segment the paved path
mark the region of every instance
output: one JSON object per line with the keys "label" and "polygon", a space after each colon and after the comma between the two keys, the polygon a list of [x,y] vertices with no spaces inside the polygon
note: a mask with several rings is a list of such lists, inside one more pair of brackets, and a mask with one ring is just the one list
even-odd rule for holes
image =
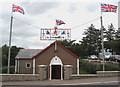
{"label": "paved path", "polygon": [[[18,86],[23,87],[29,87],[27,86],[32,87],[65,87],[63,86],[68,87],[70,87],[68,86],[73,87],[71,86],[76,87],[79,85],[106,85],[104,84],[108,85],[112,84],[110,85],[118,85],[118,77],[105,77],[103,78],[92,78],[86,79],[72,80],[53,80],[39,81],[30,81],[16,82],[4,82],[2,83],[3,87],[9,87],[7,86],[11,87],[18,87]],[[4,86],[5,84],[6,86]],[[15,86],[16,84],[17,86]]]}

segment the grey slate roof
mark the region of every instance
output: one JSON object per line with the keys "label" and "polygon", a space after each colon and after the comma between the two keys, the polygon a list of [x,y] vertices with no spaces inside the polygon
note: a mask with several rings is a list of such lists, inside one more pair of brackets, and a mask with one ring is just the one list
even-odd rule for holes
{"label": "grey slate roof", "polygon": [[21,59],[25,58],[26,59],[27,58],[31,58],[36,55],[43,50],[41,49],[20,49],[18,53],[15,58],[19,59],[17,58],[23,58]]}

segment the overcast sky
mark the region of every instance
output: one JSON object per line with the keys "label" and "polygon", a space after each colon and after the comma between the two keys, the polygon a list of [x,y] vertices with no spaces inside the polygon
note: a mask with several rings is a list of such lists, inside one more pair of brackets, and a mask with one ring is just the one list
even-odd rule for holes
{"label": "overcast sky", "polygon": [[[12,8],[12,4],[18,5],[22,7],[24,9],[25,13],[23,16],[21,13],[15,12],[13,13],[13,17],[18,18],[16,19],[13,19],[13,22],[12,45],[15,45],[19,47],[23,47],[29,49],[42,49],[49,45],[49,44],[53,42],[54,41],[41,41],[40,38],[40,28],[54,28],[55,24],[56,24],[55,20],[58,19],[64,20],[63,21],[67,24],[59,26],[58,28],[71,28],[71,36],[72,40],[74,39],[78,41],[82,39],[84,31],[93,23],[95,27],[96,28],[100,28],[100,21],[101,20],[96,18],[99,18],[101,15],[101,8],[100,3],[104,3],[108,4],[117,5],[118,7],[118,1],[120,1],[120,0],[83,0],[60,0],[62,1],[56,0],[43,0],[45,1],[37,0],[22,0],[19,2],[13,2],[16,0],[4,0],[4,1],[0,3],[0,11],[1,19],[2,19],[0,22],[2,23],[0,26],[1,31],[0,34],[0,41],[2,37],[2,40],[0,46],[4,45],[5,44],[9,45],[9,39],[10,23],[10,19]],[[103,24],[105,27],[106,29],[112,22],[117,31],[118,27],[118,12],[116,13],[103,13]],[[85,25],[81,26],[81,25],[95,19],[97,20],[94,21]],[[36,26],[39,28],[33,27],[35,26],[28,25],[24,23],[23,22],[25,22]],[[18,21],[17,19],[24,21],[22,22]],[[78,26],[79,24],[79,28]]]}

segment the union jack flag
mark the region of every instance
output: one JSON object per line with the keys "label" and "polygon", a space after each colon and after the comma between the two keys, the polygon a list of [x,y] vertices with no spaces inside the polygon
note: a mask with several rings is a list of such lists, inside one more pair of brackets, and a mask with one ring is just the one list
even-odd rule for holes
{"label": "union jack flag", "polygon": [[101,11],[104,12],[112,12],[116,13],[117,9],[117,6],[108,4],[103,4],[102,2],[101,7]]}
{"label": "union jack flag", "polygon": [[18,6],[13,4],[12,8],[12,12],[19,12],[23,14],[24,16],[25,13],[22,7]]}
{"label": "union jack flag", "polygon": [[57,21],[56,19],[56,24],[58,25],[65,24],[63,21],[58,19]]}

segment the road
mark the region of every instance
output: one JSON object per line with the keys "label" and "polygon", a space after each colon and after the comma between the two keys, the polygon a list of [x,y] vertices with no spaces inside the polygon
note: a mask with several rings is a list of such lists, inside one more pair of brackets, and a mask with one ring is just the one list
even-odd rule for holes
{"label": "road", "polygon": [[2,85],[3,85],[2,87],[120,87],[120,83],[119,86],[118,85],[118,81],[119,83],[118,78],[119,77],[105,77],[103,78],[89,78],[85,79],[73,80],[54,80],[40,81],[28,81],[14,82],[3,82]]}

